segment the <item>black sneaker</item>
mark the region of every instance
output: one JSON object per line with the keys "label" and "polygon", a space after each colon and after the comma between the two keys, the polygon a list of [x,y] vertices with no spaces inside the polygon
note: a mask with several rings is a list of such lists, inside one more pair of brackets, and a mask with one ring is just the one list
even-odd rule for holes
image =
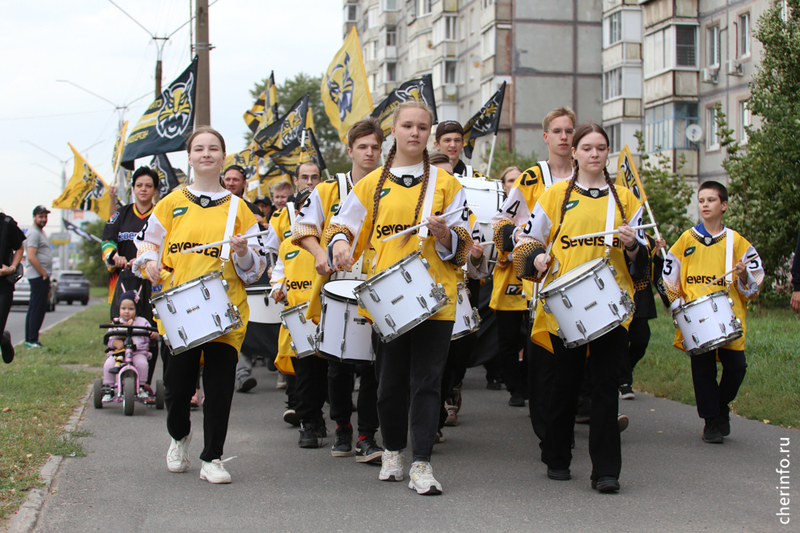
{"label": "black sneaker", "polygon": [[520,391],[516,391],[512,393],[508,402],[508,406],[521,407],[525,407],[525,400],[523,395]]}
{"label": "black sneaker", "polygon": [[300,420],[293,408],[287,408],[283,414],[283,419],[286,423],[290,424],[295,427],[300,427]]}
{"label": "black sneaker", "polygon": [[352,442],[353,431],[351,424],[346,426],[340,426],[336,428],[335,441],[331,449],[332,456],[337,457],[346,457],[353,456],[355,452],[353,451]]}
{"label": "black sneaker", "polygon": [[316,420],[316,427],[317,433],[320,438],[326,438],[328,435],[327,429],[324,417]]}
{"label": "black sneaker", "polygon": [[617,478],[610,476],[603,476],[595,480],[591,481],[591,488],[600,492],[605,493],[616,492],[620,490],[620,484]]}
{"label": "black sneaker", "polygon": [[710,418],[706,419],[705,426],[703,431],[702,440],[707,443],[713,443],[717,444],[723,442],[723,436],[718,425],[717,426],[716,418]]}
{"label": "black sneaker", "polygon": [[571,473],[569,469],[555,469],[547,468],[547,477],[552,480],[562,481],[571,480]]}
{"label": "black sneaker", "polygon": [[236,392],[247,392],[253,389],[257,384],[257,380],[251,376],[247,376],[237,380],[237,385]]}
{"label": "black sneaker", "polygon": [[300,427],[300,437],[297,445],[302,448],[320,448],[323,444],[323,439],[319,435],[317,426],[315,422],[301,422]]}
{"label": "black sneaker", "polygon": [[366,436],[361,438],[356,445],[356,461],[366,463],[375,463],[380,464],[383,450],[382,448],[378,446],[373,436]]}
{"label": "black sneaker", "polygon": [[486,388],[490,390],[501,390],[502,388],[502,384],[500,380],[498,379],[492,379],[487,381],[487,383]]}
{"label": "black sneaker", "polygon": [[730,410],[727,405],[721,408],[720,413],[716,418],[716,423],[719,429],[722,436],[726,437],[730,435]]}
{"label": "black sneaker", "polygon": [[619,393],[620,399],[627,400],[631,400],[635,399],[635,394],[630,384],[624,384],[619,387]]}
{"label": "black sneaker", "polygon": [[15,355],[15,351],[12,343],[9,331],[4,331],[0,340],[0,349],[4,363],[9,364],[13,361]]}

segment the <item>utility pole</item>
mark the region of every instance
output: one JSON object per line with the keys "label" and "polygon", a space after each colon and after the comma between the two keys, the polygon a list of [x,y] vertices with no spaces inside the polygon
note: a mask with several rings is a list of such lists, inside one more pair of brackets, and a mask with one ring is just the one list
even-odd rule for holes
{"label": "utility pole", "polygon": [[210,125],[210,83],[209,52],[211,48],[209,41],[208,0],[196,0],[196,35],[195,50],[198,56],[197,87],[196,97],[195,126]]}

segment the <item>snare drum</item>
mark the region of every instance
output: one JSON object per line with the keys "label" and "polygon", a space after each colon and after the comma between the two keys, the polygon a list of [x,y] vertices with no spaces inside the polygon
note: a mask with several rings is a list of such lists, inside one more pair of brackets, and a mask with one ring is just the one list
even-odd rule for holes
{"label": "snare drum", "polygon": [[468,206],[476,216],[478,220],[484,227],[490,226],[492,217],[499,211],[505,198],[505,194],[500,181],[477,178],[458,177],[457,179],[464,189],[467,199]]}
{"label": "snare drum", "polygon": [[363,272],[364,253],[354,263],[349,271],[336,271],[332,273],[330,279],[331,281],[340,280],[357,280],[360,282],[366,280],[367,276]]}
{"label": "snare drum", "polygon": [[250,310],[249,322],[269,324],[281,324],[280,314],[285,308],[285,304],[281,302],[275,302],[271,297],[272,288],[268,286],[248,286],[246,289],[248,305]]}
{"label": "snare drum", "polygon": [[232,304],[227,294],[228,286],[220,271],[216,271],[194,279],[162,292],[150,299],[154,317],[160,320],[167,334],[162,336],[175,355],[219,337],[243,325],[238,308]]}
{"label": "snare drum", "polygon": [[430,264],[416,251],[353,289],[360,306],[368,310],[373,320],[373,329],[380,334],[382,342],[388,342],[400,336],[436,313],[450,301],[442,285],[436,284],[428,270]]}
{"label": "snare drum", "polygon": [[321,305],[322,309],[317,342],[317,352],[329,359],[351,363],[372,363],[374,359],[372,349],[371,339],[372,329],[367,319],[358,315],[358,301],[352,291],[363,282],[357,280],[340,280],[326,282],[321,289]]}
{"label": "snare drum", "polygon": [[615,271],[605,258],[598,258],[587,262],[557,278],[539,293],[545,312],[553,315],[558,324],[557,333],[567,348],[573,348],[587,343],[614,329],[633,315],[635,306],[628,292],[620,288],[614,276]]}
{"label": "snare drum", "polygon": [[280,313],[280,319],[283,325],[289,332],[292,338],[291,347],[295,352],[297,358],[302,358],[316,353],[316,347],[317,327],[312,320],[306,320],[306,314],[308,307],[308,301],[301,304],[288,308]]}
{"label": "snare drum", "polygon": [[466,282],[459,282],[458,287],[456,313],[455,322],[452,335],[451,340],[455,340],[478,330],[481,322],[481,318],[477,308],[472,307],[469,298],[470,293],[468,288]]}
{"label": "snare drum", "polygon": [[743,330],[741,322],[735,315],[732,309],[733,302],[728,296],[726,291],[717,291],[698,298],[676,308],[672,314],[675,327],[680,330],[683,338],[683,347],[689,356],[707,352],[729,343],[743,335]]}

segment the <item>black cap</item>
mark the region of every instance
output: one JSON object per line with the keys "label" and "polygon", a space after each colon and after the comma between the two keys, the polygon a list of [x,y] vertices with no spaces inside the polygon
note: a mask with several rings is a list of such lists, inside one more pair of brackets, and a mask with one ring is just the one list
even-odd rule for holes
{"label": "black cap", "polygon": [[39,214],[49,214],[51,211],[47,209],[44,205],[39,205],[34,208],[33,212],[33,216],[35,216]]}
{"label": "black cap", "polygon": [[273,204],[271,200],[267,197],[262,195],[263,196],[258,196],[254,201],[253,203],[264,203],[265,205],[272,206]]}

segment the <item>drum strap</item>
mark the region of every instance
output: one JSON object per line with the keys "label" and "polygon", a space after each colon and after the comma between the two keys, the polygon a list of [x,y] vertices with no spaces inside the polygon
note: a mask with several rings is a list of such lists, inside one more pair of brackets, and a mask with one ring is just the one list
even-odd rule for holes
{"label": "drum strap", "polygon": [[466,168],[464,177],[473,178],[474,176],[473,167],[470,165],[466,165]]}
{"label": "drum strap", "polygon": [[[616,203],[612,192],[609,190],[607,197],[608,198],[607,209],[607,214],[605,230],[607,234],[605,235],[604,244],[611,249],[613,246],[613,234],[609,233],[614,230],[615,212]],[[614,185],[609,185],[610,187]]]}
{"label": "drum strap", "polygon": [[[436,183],[437,167],[430,167],[430,174],[426,190],[420,221],[423,221],[431,215],[433,199],[436,187]],[[428,226],[422,226],[418,233],[419,238],[425,240],[428,235]]]}
{"label": "drum strap", "polygon": [[[725,266],[726,271],[735,266],[733,259],[733,251],[734,237],[733,232],[730,228],[726,228],[726,268]],[[725,277],[726,284],[730,286],[733,280],[733,272],[728,272]]]}
{"label": "drum strap", "polygon": [[290,228],[294,226],[296,218],[295,210],[295,206],[294,202],[287,202],[286,207],[290,222]]}
{"label": "drum strap", "polygon": [[540,168],[542,177],[546,191],[553,184],[552,177],[547,161],[539,161],[538,164]]}
{"label": "drum strap", "polygon": [[[337,173],[336,176],[338,182],[339,202],[339,208],[340,210],[347,195],[348,188],[348,184],[347,175],[343,173]],[[337,213],[338,215],[338,208]]]}
{"label": "drum strap", "polygon": [[[227,216],[226,224],[223,236],[224,239],[229,238],[233,233],[235,226],[235,222],[238,210],[239,200],[238,196],[231,194]],[[223,244],[220,257],[224,262],[230,259],[230,243],[228,242]]]}

